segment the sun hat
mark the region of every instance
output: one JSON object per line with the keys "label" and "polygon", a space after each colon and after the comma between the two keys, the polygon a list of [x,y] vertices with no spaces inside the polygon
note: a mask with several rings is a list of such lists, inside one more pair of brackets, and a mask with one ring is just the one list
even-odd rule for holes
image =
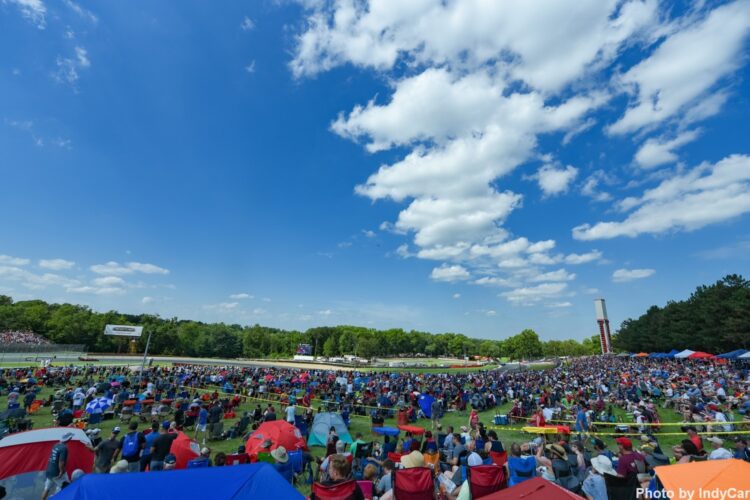
{"label": "sun hat", "polygon": [[601,475],[608,474],[615,476],[618,475],[613,467],[611,460],[607,456],[603,455],[599,455],[592,458],[591,463],[592,467]]}
{"label": "sun hat", "polygon": [[713,437],[707,438],[707,441],[720,446],[723,445],[724,441],[720,438],[716,436],[711,436]]}
{"label": "sun hat", "polygon": [[128,461],[123,459],[119,461],[110,469],[110,473],[123,473],[128,471]]}
{"label": "sun hat", "polygon": [[406,468],[425,467],[424,457],[420,451],[416,450],[408,454],[401,457],[401,464]]}
{"label": "sun hat", "polygon": [[64,434],[63,434],[60,439],[60,442],[64,443],[71,440],[74,436],[75,435],[71,432],[69,432]]}
{"label": "sun hat", "polygon": [[164,463],[167,464],[175,464],[176,462],[176,457],[175,455],[170,453],[171,454],[166,455],[164,459]]}
{"label": "sun hat", "polygon": [[475,452],[473,452],[468,456],[467,461],[467,465],[471,467],[481,465],[483,464],[483,461],[480,455]]}
{"label": "sun hat", "polygon": [[557,444],[549,444],[544,448],[548,451],[556,455],[564,460],[567,460],[567,454],[564,448],[561,446]]}
{"label": "sun hat", "polygon": [[117,434],[121,432],[121,428],[118,426],[117,426],[113,428],[112,433]]}
{"label": "sun hat", "polygon": [[286,463],[289,457],[286,450],[283,446],[279,446],[279,447],[272,451],[271,452],[271,456],[279,463]]}

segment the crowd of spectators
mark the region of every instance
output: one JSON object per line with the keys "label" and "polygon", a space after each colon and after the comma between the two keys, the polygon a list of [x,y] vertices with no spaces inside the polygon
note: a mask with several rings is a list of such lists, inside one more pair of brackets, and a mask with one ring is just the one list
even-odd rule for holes
{"label": "crowd of spectators", "polygon": [[0,344],[5,345],[17,344],[32,345],[45,345],[50,344],[49,340],[41,336],[30,331],[6,331],[4,332],[0,332]]}

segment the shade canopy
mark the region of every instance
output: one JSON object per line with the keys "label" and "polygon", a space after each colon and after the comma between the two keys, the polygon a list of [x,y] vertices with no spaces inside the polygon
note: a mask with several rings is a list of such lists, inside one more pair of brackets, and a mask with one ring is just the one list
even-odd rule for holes
{"label": "shade canopy", "polygon": [[695,352],[689,356],[688,355],[688,359],[704,359],[713,358],[714,356],[715,355],[709,353],[698,351],[699,352]]}
{"label": "shade canopy", "polygon": [[691,355],[695,353],[696,352],[688,349],[686,349],[674,355],[675,358],[680,359],[688,358]]}
{"label": "shade canopy", "polygon": [[667,492],[672,492],[674,496],[669,498],[677,498],[680,490],[684,492],[713,491],[728,491],[731,487],[738,491],[750,491],[750,463],[735,459],[727,459],[725,460],[711,460],[656,467],[655,472]]}
{"label": "shade canopy", "polygon": [[735,359],[739,358],[745,354],[750,353],[750,351],[749,351],[745,349],[738,349],[730,352],[717,355],[718,358],[729,359]]}
{"label": "shade canopy", "polygon": [[210,467],[148,473],[104,474],[89,474],[74,482],[55,496],[55,500],[140,500],[176,498],[236,499],[265,498],[288,500],[301,500],[305,498],[291,486],[270,464],[258,463],[229,467]]}
{"label": "shade canopy", "polygon": [[531,500],[581,500],[581,497],[548,480],[539,477],[535,477],[510,488],[506,488],[486,496],[482,497],[482,500],[514,500],[518,499]]}

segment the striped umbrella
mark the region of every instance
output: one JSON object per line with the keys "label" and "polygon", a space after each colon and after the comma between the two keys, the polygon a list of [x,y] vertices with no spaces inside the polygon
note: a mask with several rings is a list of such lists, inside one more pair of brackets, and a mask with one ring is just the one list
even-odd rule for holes
{"label": "striped umbrella", "polygon": [[101,413],[108,408],[113,405],[113,400],[105,397],[101,397],[91,400],[86,406],[85,411],[92,414]]}

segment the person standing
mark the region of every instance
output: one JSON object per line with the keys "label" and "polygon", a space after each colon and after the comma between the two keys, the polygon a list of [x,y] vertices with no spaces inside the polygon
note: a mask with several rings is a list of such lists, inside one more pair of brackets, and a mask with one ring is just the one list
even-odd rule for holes
{"label": "person standing", "polygon": [[430,408],[431,412],[431,416],[432,428],[433,432],[438,431],[441,429],[440,419],[442,411],[442,405],[439,398],[434,398]]}
{"label": "person standing", "polygon": [[145,440],[143,449],[141,453],[140,466],[140,472],[145,472],[151,460],[151,449],[155,440],[159,435],[159,423],[155,421],[152,425],[151,432],[145,436]]}
{"label": "person standing", "polygon": [[68,455],[68,450],[67,443],[73,438],[74,434],[69,432],[61,436],[59,443],[55,444],[52,449],[47,463],[47,467],[45,473],[45,479],[44,490],[42,496],[42,500],[46,500],[50,494],[61,488],[67,480],[66,467]]}
{"label": "person standing", "polygon": [[295,425],[296,409],[296,405],[292,402],[290,402],[286,409],[286,420],[289,424],[294,425]]}
{"label": "person standing", "polygon": [[178,435],[177,433],[169,433],[170,423],[171,422],[165,421],[162,425],[159,436],[154,441],[151,451],[150,471],[160,471],[164,469],[164,462],[166,457],[170,452],[172,443]]}
{"label": "person standing", "polygon": [[126,435],[122,437],[119,443],[119,447],[122,458],[128,462],[128,472],[139,472],[140,468],[140,464],[141,452],[145,445],[145,438],[142,433],[138,432],[138,422],[131,422],[129,425],[129,431]]}
{"label": "person standing", "polygon": [[115,426],[109,438],[100,442],[94,449],[96,455],[94,464],[96,473],[108,473],[117,454],[120,448],[118,437],[120,433],[120,428]]}
{"label": "person standing", "polygon": [[202,405],[198,414],[198,419],[195,428],[195,439],[198,440],[198,434],[201,433],[203,434],[202,442],[205,446],[206,440],[208,417],[209,414],[207,409]]}

